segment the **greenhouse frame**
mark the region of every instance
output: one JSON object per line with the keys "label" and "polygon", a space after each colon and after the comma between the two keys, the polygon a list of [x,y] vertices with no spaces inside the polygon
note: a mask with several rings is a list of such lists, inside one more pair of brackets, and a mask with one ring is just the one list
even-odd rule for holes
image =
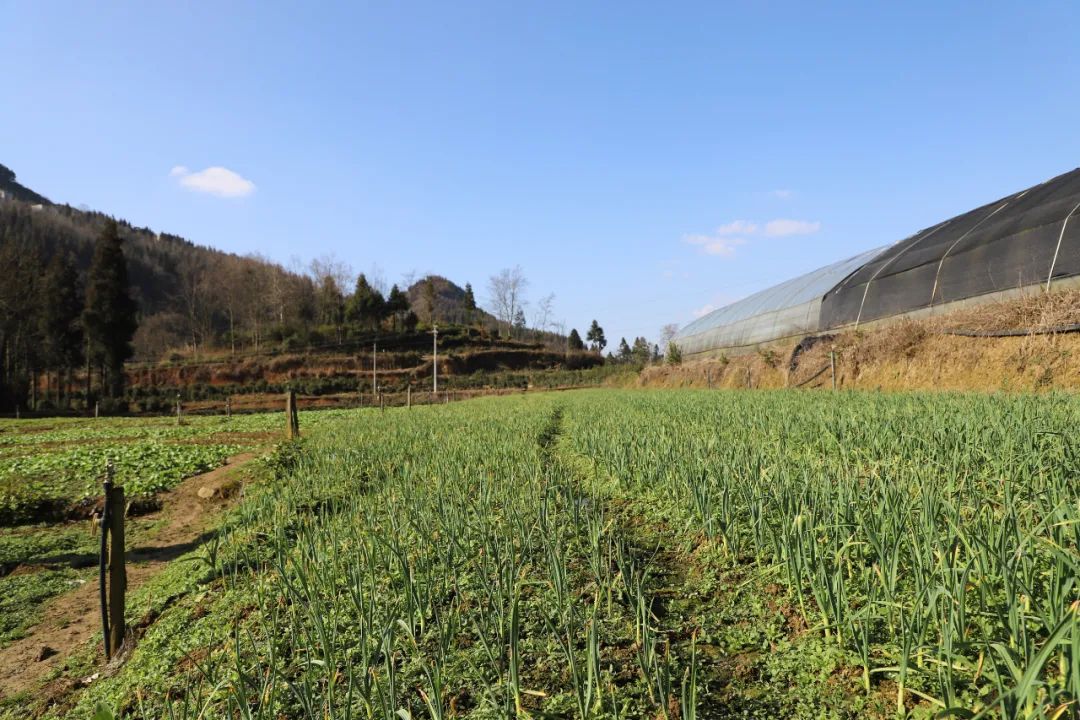
{"label": "greenhouse frame", "polygon": [[684,326],[675,337],[675,342],[686,355],[747,351],[767,343],[799,338],[816,333],[952,309],[963,303],[985,302],[1037,288],[1047,290],[1080,284],[1080,168],[923,230],[892,245],[870,250],[766,289],[714,311]]}

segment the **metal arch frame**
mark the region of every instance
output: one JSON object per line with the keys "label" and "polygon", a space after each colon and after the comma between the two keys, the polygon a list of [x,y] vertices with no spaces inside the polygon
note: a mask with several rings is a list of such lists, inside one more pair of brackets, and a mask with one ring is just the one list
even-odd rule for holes
{"label": "metal arch frame", "polygon": [[1045,292],[1050,292],[1054,271],[1062,242],[1069,219],[1080,209],[1080,202],[1078,202],[1064,219],[1050,267],[1045,288]]}

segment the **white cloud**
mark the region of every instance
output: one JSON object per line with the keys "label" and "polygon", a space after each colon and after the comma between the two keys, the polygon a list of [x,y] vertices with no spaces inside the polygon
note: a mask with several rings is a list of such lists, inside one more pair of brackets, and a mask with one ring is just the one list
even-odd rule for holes
{"label": "white cloud", "polygon": [[785,189],[777,189],[770,192],[770,194],[777,198],[782,199],[787,199],[791,198],[794,194],[793,190]]}
{"label": "white cloud", "polygon": [[772,237],[781,237],[785,236],[813,234],[819,231],[821,227],[821,223],[816,221],[811,221],[787,219],[775,219],[766,223],[764,229],[764,235]]}
{"label": "white cloud", "polygon": [[718,308],[711,303],[709,303],[693,311],[693,318],[700,318],[712,312]]}
{"label": "white cloud", "polygon": [[736,235],[742,235],[753,234],[757,232],[757,224],[743,220],[737,220],[719,227],[715,230],[715,235],[719,236]]}
{"label": "white cloud", "polygon": [[194,173],[184,166],[176,166],[170,172],[170,176],[178,178],[180,185],[190,190],[207,193],[226,198],[244,197],[252,194],[256,188],[254,183],[235,172],[224,167],[214,166]]}
{"label": "white cloud", "polygon": [[726,227],[720,228],[713,235],[699,234],[692,234],[684,236],[684,241],[690,244],[698,246],[705,254],[727,257],[733,255],[737,246],[745,244],[746,240],[740,237],[727,237],[724,231]]}
{"label": "white cloud", "polygon": [[821,222],[789,219],[773,219],[761,226],[754,222],[743,220],[736,220],[720,226],[712,234],[688,234],[683,237],[684,242],[698,247],[703,253],[716,256],[729,257],[734,255],[737,247],[748,242],[747,237],[780,237],[811,234],[820,231]]}

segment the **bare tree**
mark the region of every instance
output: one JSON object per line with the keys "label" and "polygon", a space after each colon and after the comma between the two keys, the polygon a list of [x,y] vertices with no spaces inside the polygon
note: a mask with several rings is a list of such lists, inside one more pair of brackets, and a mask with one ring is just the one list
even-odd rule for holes
{"label": "bare tree", "polygon": [[503,270],[489,279],[488,289],[490,296],[490,301],[497,317],[505,326],[507,335],[511,334],[514,318],[524,305],[523,296],[528,287],[528,281],[525,277],[520,265],[513,268]]}
{"label": "bare tree", "polygon": [[330,253],[312,260],[308,267],[309,274],[317,287],[322,287],[328,278],[332,279],[338,288],[348,288],[354,276],[353,270],[348,263],[337,258],[334,254]]}
{"label": "bare tree", "polygon": [[555,297],[555,293],[550,293],[539,300],[534,316],[534,328],[542,332],[547,332],[552,323],[553,308]]}
{"label": "bare tree", "polygon": [[319,323],[334,326],[337,342],[342,343],[343,333],[345,303],[345,293],[353,275],[352,268],[346,263],[338,259],[332,253],[310,261],[309,271],[315,290],[316,316]]}
{"label": "bare tree", "polygon": [[366,274],[369,284],[382,295],[386,296],[390,290],[386,280],[385,274],[378,264],[372,263],[369,270]]}
{"label": "bare tree", "polygon": [[679,328],[678,324],[674,323],[670,323],[663,326],[660,331],[660,342],[659,344],[661,348],[667,348],[675,336],[678,332]]}

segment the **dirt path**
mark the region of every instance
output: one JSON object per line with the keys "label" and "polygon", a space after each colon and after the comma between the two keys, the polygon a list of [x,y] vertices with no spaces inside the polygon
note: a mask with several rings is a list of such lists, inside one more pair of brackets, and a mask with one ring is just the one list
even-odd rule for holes
{"label": "dirt path", "polygon": [[[227,464],[210,472],[188,478],[170,491],[159,496],[163,504],[160,515],[166,523],[148,540],[128,549],[127,583],[130,592],[163,569],[166,563],[190,551],[203,542],[218,510],[228,502],[233,471],[255,457],[254,451],[228,458]],[[0,650],[0,699],[34,688],[49,671],[62,664],[73,650],[89,640],[100,628],[98,583],[96,579],[50,600],[44,609],[42,622],[30,629],[27,636]]]}

